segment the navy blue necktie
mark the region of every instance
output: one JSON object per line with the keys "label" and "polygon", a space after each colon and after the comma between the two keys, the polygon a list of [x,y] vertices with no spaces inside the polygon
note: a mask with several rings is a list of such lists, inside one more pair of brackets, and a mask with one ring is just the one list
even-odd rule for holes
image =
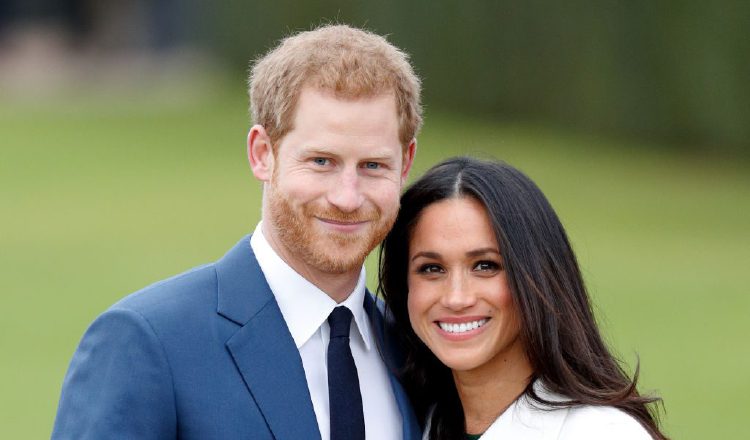
{"label": "navy blue necktie", "polygon": [[352,316],[351,310],[343,306],[339,306],[329,315],[328,322],[330,326],[330,339],[327,352],[330,423],[330,440],[365,440],[365,428],[361,392],[356,368],[349,344],[349,333]]}

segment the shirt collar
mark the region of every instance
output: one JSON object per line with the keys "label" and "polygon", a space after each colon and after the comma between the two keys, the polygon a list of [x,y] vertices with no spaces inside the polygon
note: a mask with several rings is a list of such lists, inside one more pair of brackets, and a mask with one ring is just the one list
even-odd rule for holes
{"label": "shirt collar", "polygon": [[365,268],[362,267],[357,284],[346,300],[339,305],[323,291],[303,277],[287,264],[273,249],[263,234],[261,220],[251,237],[250,243],[257,260],[273,293],[292,336],[298,349],[308,341],[326,320],[335,307],[340,305],[349,308],[353,314],[355,325],[367,351],[371,346],[371,338],[368,318],[364,309],[365,283],[366,277]]}

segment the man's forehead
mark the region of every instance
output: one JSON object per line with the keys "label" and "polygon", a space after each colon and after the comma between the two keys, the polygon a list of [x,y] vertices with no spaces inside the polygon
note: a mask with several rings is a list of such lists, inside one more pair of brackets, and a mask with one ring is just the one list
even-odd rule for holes
{"label": "man's forehead", "polygon": [[305,131],[327,132],[335,135],[369,138],[384,138],[391,137],[398,138],[400,123],[394,96],[390,94],[348,99],[341,99],[331,94],[323,94],[314,89],[303,92],[296,106],[290,131],[297,129]]}

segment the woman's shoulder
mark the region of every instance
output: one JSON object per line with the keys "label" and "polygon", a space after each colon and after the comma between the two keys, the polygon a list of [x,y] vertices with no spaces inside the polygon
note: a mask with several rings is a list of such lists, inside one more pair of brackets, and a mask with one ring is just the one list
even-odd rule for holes
{"label": "woman's shoulder", "polygon": [[[516,439],[533,440],[653,440],[645,428],[633,417],[620,409],[610,406],[578,405],[550,405],[539,402],[528,395],[522,395],[492,423],[480,440]],[[545,401],[563,403],[570,401],[567,397],[550,392],[543,384],[538,382],[534,384],[534,392]],[[432,408],[423,439],[427,440],[431,420]]]}
{"label": "woman's shoulder", "polygon": [[651,440],[652,438],[643,426],[632,416],[617,408],[609,406],[603,406],[584,405],[570,407],[561,429],[559,439],[564,440],[569,439],[582,440],[606,438],[612,440]]}

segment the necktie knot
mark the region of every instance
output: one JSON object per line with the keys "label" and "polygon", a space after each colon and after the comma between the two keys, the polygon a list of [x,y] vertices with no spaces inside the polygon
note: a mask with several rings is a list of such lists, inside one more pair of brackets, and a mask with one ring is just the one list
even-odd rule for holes
{"label": "necktie knot", "polygon": [[330,327],[330,338],[349,337],[350,326],[353,316],[350,310],[344,306],[335,307],[327,319]]}

